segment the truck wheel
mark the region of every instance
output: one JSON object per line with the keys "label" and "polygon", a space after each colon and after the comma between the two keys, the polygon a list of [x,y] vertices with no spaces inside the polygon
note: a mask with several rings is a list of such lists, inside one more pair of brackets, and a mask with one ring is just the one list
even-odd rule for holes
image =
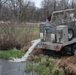
{"label": "truck wheel", "polygon": [[45,54],[46,53],[46,49],[42,49],[43,53]]}
{"label": "truck wheel", "polygon": [[72,46],[71,54],[74,55],[76,55],[76,44]]}
{"label": "truck wheel", "polygon": [[71,47],[69,46],[64,47],[61,51],[61,54],[64,55],[71,54]]}
{"label": "truck wheel", "polygon": [[72,29],[69,29],[68,32],[68,38],[70,42],[73,38],[74,36],[74,33]]}

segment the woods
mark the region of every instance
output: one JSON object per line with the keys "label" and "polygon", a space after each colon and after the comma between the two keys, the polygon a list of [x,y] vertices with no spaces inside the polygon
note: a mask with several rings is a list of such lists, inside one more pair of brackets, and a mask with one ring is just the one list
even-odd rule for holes
{"label": "woods", "polygon": [[18,23],[25,22],[34,22],[45,21],[48,16],[51,15],[52,12],[55,11],[63,9],[72,8],[76,8],[76,4],[75,0],[70,1],[70,2],[67,0],[43,0],[41,4],[41,8],[37,8],[35,5],[35,3],[27,0],[0,0],[0,21],[13,21]]}

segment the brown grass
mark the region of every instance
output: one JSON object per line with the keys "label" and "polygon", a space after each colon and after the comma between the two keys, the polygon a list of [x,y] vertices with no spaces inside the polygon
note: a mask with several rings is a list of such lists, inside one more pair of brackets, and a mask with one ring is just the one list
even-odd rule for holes
{"label": "brown grass", "polygon": [[22,48],[20,49],[24,52],[27,52],[30,46],[30,45],[26,46],[25,46]]}
{"label": "brown grass", "polygon": [[27,23],[18,25],[16,23],[15,27],[22,27],[20,28],[29,27],[39,28],[39,23]]}
{"label": "brown grass", "polygon": [[[5,50],[16,47],[18,49],[22,49],[22,47],[24,51],[25,50],[28,48],[24,49],[23,47],[28,47],[26,46],[30,45],[31,41],[38,38],[39,34],[38,30],[37,30],[33,28],[38,26],[34,26],[37,24],[31,25],[32,24],[28,25],[30,24],[25,25],[27,24],[23,25],[18,25],[11,23],[1,23],[0,26],[0,50]],[[34,29],[34,30],[33,31],[33,29]]]}
{"label": "brown grass", "polygon": [[38,56],[42,55],[43,53],[43,51],[41,49],[37,48],[35,48],[32,52],[31,54]]}
{"label": "brown grass", "polygon": [[73,56],[69,57],[65,57],[60,59],[57,63],[58,66],[63,68],[65,70],[65,74],[66,73],[70,75],[76,75],[76,56]]}

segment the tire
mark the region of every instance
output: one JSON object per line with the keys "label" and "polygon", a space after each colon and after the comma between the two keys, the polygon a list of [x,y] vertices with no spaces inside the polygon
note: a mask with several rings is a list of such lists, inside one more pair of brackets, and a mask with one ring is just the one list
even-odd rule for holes
{"label": "tire", "polygon": [[74,31],[71,29],[69,29],[68,32],[68,38],[70,42],[74,37]]}
{"label": "tire", "polygon": [[46,53],[46,49],[42,49],[43,53],[45,54]]}
{"label": "tire", "polygon": [[63,55],[67,55],[71,54],[71,50],[72,50],[70,46],[68,46],[64,47],[61,51],[62,56]]}
{"label": "tire", "polygon": [[71,53],[72,55],[76,55],[76,44],[75,44],[71,46],[73,47],[72,48]]}

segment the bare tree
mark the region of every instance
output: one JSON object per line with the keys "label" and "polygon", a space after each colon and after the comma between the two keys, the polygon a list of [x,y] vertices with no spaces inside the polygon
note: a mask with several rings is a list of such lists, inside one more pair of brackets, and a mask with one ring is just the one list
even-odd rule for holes
{"label": "bare tree", "polygon": [[44,11],[44,14],[46,18],[50,15],[52,14],[52,12],[56,10],[56,5],[57,1],[55,0],[43,0],[42,3],[42,7]]}
{"label": "bare tree", "polygon": [[0,1],[0,10],[2,5],[1,0]]}

